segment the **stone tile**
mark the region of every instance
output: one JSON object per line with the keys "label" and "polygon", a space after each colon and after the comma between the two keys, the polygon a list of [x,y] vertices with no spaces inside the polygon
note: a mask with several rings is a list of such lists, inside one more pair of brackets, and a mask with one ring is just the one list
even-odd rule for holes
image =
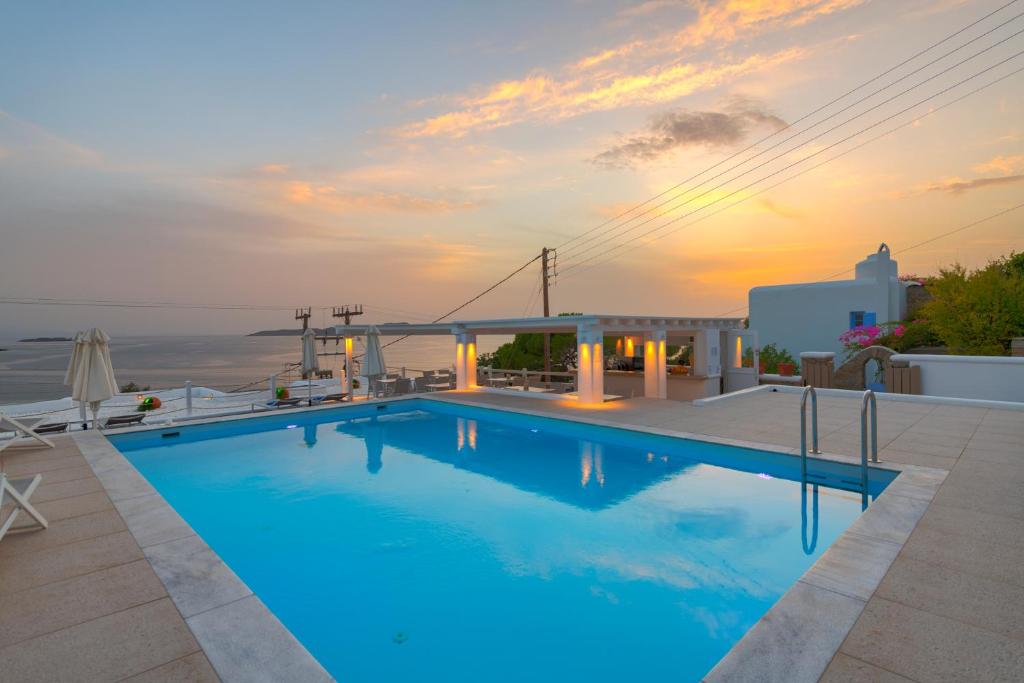
{"label": "stone tile", "polygon": [[904,547],[900,556],[938,565],[979,577],[1011,584],[1024,589],[1024,547],[1006,545],[971,536],[945,533],[921,525],[914,533]]}
{"label": "stone tile", "polygon": [[157,492],[127,461],[123,461],[123,466],[111,468],[97,472],[97,476],[102,482],[110,499],[115,502],[135,497],[153,494]]}
{"label": "stone tile", "polygon": [[279,681],[331,681],[331,677],[278,620],[267,609],[257,597],[249,596],[233,603],[193,616],[187,620],[219,676],[226,681],[238,681],[275,683]]}
{"label": "stone tile", "polygon": [[124,679],[122,683],[214,683],[220,680],[217,676],[205,655],[200,651],[137,675]]}
{"label": "stone tile", "polygon": [[886,670],[920,681],[959,683],[970,681],[1024,681],[1024,643],[950,619],[876,597],[871,600],[843,645],[841,652]]}
{"label": "stone tile", "polygon": [[864,602],[798,581],[716,666],[705,678],[706,681],[757,681],[814,681],[823,673],[864,606]]}
{"label": "stone tile", "polygon": [[32,497],[32,503],[36,505],[41,503],[103,491],[103,486],[96,477],[83,478],[60,482],[50,482],[44,477]]}
{"label": "stone tile", "polygon": [[872,595],[900,550],[900,546],[894,543],[849,532],[840,537],[822,556],[801,579],[803,582],[867,602]]}
{"label": "stone tile", "polygon": [[182,614],[186,618],[235,601],[252,594],[249,589],[197,535],[145,548],[144,553]]}
{"label": "stone tile", "polygon": [[10,455],[4,469],[10,478],[17,478],[27,476],[32,476],[38,473],[44,473],[52,471],[69,468],[76,468],[82,466],[82,458],[77,455],[58,457],[39,462],[10,462]]}
{"label": "stone tile", "polygon": [[170,600],[165,598],[0,649],[0,671],[4,672],[4,681],[113,681],[149,670],[198,651],[198,645]]}
{"label": "stone tile", "polygon": [[143,554],[129,532],[125,531],[24,555],[18,555],[7,558],[0,565],[0,595],[5,595],[30,588],[142,559]]}
{"label": "stone tile", "polygon": [[892,567],[878,590],[877,596],[902,604],[979,627],[1024,642],[1024,621],[1020,618],[1024,611],[1024,588],[985,579],[914,559],[901,557]]}
{"label": "stone tile", "polygon": [[990,462],[977,459],[970,459],[958,464],[948,477],[946,481],[952,484],[963,483],[982,484],[996,491],[1002,491],[1004,487],[1017,489],[1019,492],[1024,486],[1024,468],[1014,464],[1006,464]]}
{"label": "stone tile", "polygon": [[1024,466],[1024,451],[1012,449],[977,448],[970,444],[965,450],[961,458],[966,461],[971,460],[977,460],[1020,467]]}
{"label": "stone tile", "polygon": [[880,450],[879,455],[879,459],[884,462],[894,462],[904,464],[911,464],[928,467],[951,470],[958,460],[957,457],[938,456],[917,452],[901,450],[892,447],[888,447]]}
{"label": "stone tile", "polygon": [[99,512],[51,522],[45,532],[32,532],[7,535],[0,544],[0,560],[17,556],[22,556],[72,543],[102,536],[126,530],[126,526],[115,510],[107,510]]}
{"label": "stone tile", "polygon": [[877,500],[870,504],[868,509],[847,530],[859,535],[898,544],[904,543],[914,529],[929,504],[925,499],[894,495],[888,488]]}
{"label": "stone tile", "polygon": [[57,470],[51,470],[44,473],[41,481],[40,486],[72,481],[79,479],[91,478],[95,478],[93,471],[86,463],[82,462],[81,466],[64,468]]}
{"label": "stone tile", "polygon": [[994,515],[983,512],[933,503],[928,509],[920,523],[920,527],[942,533],[966,535],[975,538],[1008,545],[1024,547],[1024,519]]}
{"label": "stone tile", "polygon": [[113,509],[113,505],[104,491],[41,503],[35,506],[48,522],[55,522],[60,520],[107,510]]}
{"label": "stone tile", "polygon": [[144,548],[149,546],[195,535],[194,531],[158,493],[126,499],[115,504],[139,545]]}
{"label": "stone tile", "polygon": [[936,494],[934,502],[940,504],[988,513],[994,515],[1024,519],[1024,496],[1020,495],[1019,489],[1009,494],[1005,491],[994,492],[990,486],[974,481],[960,481],[962,482],[945,483]]}
{"label": "stone tile", "polygon": [[0,613],[0,648],[158,599],[167,596],[163,586],[146,561],[141,560],[134,562],[22,591],[4,597],[4,605]]}
{"label": "stone tile", "polygon": [[838,653],[824,673],[820,680],[825,683],[861,683],[868,681],[879,683],[912,683],[911,679],[903,677],[842,653]]}

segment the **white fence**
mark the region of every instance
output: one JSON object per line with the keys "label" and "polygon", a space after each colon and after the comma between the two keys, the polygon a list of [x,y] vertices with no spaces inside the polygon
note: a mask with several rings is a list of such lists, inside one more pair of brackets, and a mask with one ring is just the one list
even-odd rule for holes
{"label": "white fence", "polygon": [[1024,357],[933,355],[895,354],[890,361],[905,361],[921,368],[921,393],[925,395],[1003,401],[1024,402]]}

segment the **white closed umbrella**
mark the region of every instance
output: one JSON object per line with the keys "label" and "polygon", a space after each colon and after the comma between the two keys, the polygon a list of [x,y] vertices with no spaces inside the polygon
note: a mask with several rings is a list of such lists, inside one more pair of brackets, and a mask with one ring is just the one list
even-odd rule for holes
{"label": "white closed umbrella", "polygon": [[[366,337],[366,349],[364,365],[364,373],[368,379],[380,375],[386,374],[386,368],[382,348],[380,342],[380,333],[377,327],[372,325],[367,328]],[[368,397],[371,389],[368,386]]]}
{"label": "white closed umbrella", "polygon": [[119,392],[114,376],[109,351],[109,336],[98,328],[94,328],[82,335],[81,348],[73,353],[67,376],[72,380],[72,399],[89,405],[93,415],[93,427],[97,427],[98,420],[97,416],[101,403]]}
{"label": "white closed umbrella", "polygon": [[[72,353],[64,380],[64,385],[69,386],[73,386],[85,345],[85,333],[80,331],[74,335],[74,345],[72,349]],[[86,403],[79,401],[80,413],[83,428],[85,428],[87,419],[86,414]]]}
{"label": "white closed umbrella", "polygon": [[309,405],[312,406],[311,393],[311,387],[312,375],[319,370],[319,364],[315,344],[316,340],[314,331],[308,328],[303,332],[302,339],[302,372],[307,378],[308,397]]}

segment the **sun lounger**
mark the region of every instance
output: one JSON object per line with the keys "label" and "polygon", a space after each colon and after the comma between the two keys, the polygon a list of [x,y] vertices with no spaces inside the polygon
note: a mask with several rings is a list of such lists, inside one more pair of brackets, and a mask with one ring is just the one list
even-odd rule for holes
{"label": "sun lounger", "polygon": [[141,413],[108,417],[101,427],[103,429],[109,429],[142,424],[145,415]]}
{"label": "sun lounger", "polygon": [[277,399],[270,401],[267,405],[278,408],[291,407],[295,407],[305,399],[299,398],[288,398],[286,399]]}
{"label": "sun lounger", "polygon": [[69,423],[67,422],[63,422],[59,423],[47,423],[34,426],[33,429],[37,434],[52,434],[63,433],[67,431]]}
{"label": "sun lounger", "polygon": [[35,445],[39,444],[51,448],[55,447],[54,443],[45,437],[36,432],[34,428],[21,421],[4,415],[0,415],[0,432],[15,432],[15,437],[11,439],[0,441],[0,451],[2,451],[18,441],[19,437],[31,439],[36,443],[19,443],[19,446],[26,445]]}
{"label": "sun lounger", "polygon": [[320,404],[324,403],[328,403],[339,402],[343,401],[348,395],[347,393],[331,393],[333,394],[328,394],[318,399],[314,396],[314,401]]}
{"label": "sun lounger", "polygon": [[33,477],[13,480],[7,478],[6,474],[0,473],[0,511],[3,507],[7,496],[13,501],[13,508],[7,518],[0,521],[0,541],[11,530],[14,522],[22,510],[35,521],[35,524],[16,528],[12,532],[19,532],[47,528],[48,524],[44,517],[33,507],[29,501],[33,493],[40,483],[42,476],[38,474]]}

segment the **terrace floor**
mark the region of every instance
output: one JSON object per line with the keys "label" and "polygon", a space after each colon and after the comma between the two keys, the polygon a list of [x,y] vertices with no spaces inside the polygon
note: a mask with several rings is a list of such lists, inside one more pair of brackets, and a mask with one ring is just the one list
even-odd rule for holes
{"label": "terrace floor", "polygon": [[[878,405],[880,459],[950,471],[878,586],[822,676],[822,680],[961,681],[1024,680],[1024,522],[1024,412],[970,407],[883,401]],[[213,668],[97,478],[71,438],[60,437],[57,450],[4,451],[0,465],[13,477],[43,472],[43,482],[32,499],[51,522],[49,530],[7,537],[0,545],[0,663],[4,681],[63,680],[217,680]],[[503,394],[451,392],[433,398],[587,420],[761,443],[789,448],[798,446],[798,395],[759,392],[702,406],[650,399],[628,399],[587,411],[570,403]],[[818,399],[821,450],[851,456],[859,454],[859,400],[824,396]]]}

